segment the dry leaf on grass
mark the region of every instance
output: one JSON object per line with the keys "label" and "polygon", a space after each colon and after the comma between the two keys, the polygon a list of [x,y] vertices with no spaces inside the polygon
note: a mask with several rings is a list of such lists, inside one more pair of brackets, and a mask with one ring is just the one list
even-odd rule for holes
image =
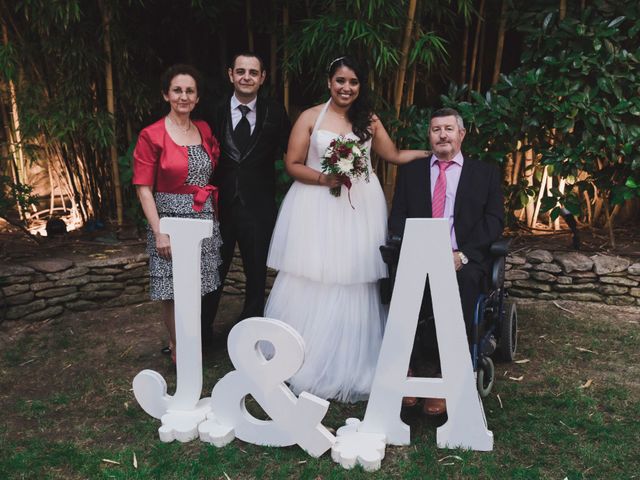
{"label": "dry leaf on grass", "polygon": [[501,410],[503,407],[503,406],[501,398],[499,394],[497,394],[497,399],[499,403]]}
{"label": "dry leaf on grass", "polygon": [[464,461],[463,460],[461,457],[454,455],[448,455],[438,460],[438,462],[441,462],[448,459],[455,459],[460,461]]}
{"label": "dry leaf on grass", "polygon": [[582,347],[575,347],[577,351],[584,352],[595,354],[597,355],[599,353]]}
{"label": "dry leaf on grass", "polygon": [[509,379],[514,381],[518,381],[518,382],[523,380],[524,376],[519,376],[521,377],[509,377]]}
{"label": "dry leaf on grass", "polygon": [[117,465],[120,465],[120,463],[116,461],[104,458],[100,460],[105,463]]}
{"label": "dry leaf on grass", "polygon": [[579,388],[584,389],[588,388],[592,385],[593,381],[592,379],[588,379],[584,384],[579,387]]}
{"label": "dry leaf on grass", "polygon": [[136,469],[138,468],[138,464],[137,459],[135,452],[133,454],[133,465],[134,469]]}
{"label": "dry leaf on grass", "polygon": [[520,364],[524,364],[530,362],[530,359],[523,359],[521,360],[517,360],[513,363]]}
{"label": "dry leaf on grass", "polygon": [[551,302],[558,308],[569,313],[574,314],[575,314],[575,312],[562,306],[555,301]]}

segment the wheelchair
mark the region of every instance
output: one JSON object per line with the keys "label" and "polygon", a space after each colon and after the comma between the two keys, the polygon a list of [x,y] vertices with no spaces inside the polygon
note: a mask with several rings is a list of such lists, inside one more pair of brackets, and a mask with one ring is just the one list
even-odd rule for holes
{"label": "wheelchair", "polygon": [[[493,259],[488,289],[480,295],[476,303],[471,329],[470,348],[471,358],[479,395],[483,398],[490,394],[495,380],[495,367],[493,358],[506,362],[512,362],[516,356],[518,319],[516,304],[509,296],[504,286],[505,264],[510,242],[508,239],[501,239],[490,245],[490,254]],[[382,303],[386,304],[390,303],[394,285],[402,239],[398,236],[391,236],[385,245],[379,246],[383,260],[389,267],[389,278],[382,280],[380,286]],[[419,326],[425,323],[427,319],[419,318]]]}

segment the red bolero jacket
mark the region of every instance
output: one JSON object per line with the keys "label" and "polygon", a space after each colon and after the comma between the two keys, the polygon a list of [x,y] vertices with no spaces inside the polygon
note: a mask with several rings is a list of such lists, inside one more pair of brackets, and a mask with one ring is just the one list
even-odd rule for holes
{"label": "red bolero jacket", "polygon": [[[184,184],[188,174],[188,149],[175,143],[166,130],[164,117],[143,129],[140,134],[133,155],[133,175],[132,184],[137,185],[145,185],[152,186],[156,192],[173,193],[186,193],[194,195],[193,209],[200,212],[209,195],[212,195],[214,210],[217,206],[217,188],[211,185],[203,187]],[[220,152],[219,144],[207,123],[201,120],[194,120],[193,124],[198,128],[202,139],[202,144],[210,159],[215,170]]]}

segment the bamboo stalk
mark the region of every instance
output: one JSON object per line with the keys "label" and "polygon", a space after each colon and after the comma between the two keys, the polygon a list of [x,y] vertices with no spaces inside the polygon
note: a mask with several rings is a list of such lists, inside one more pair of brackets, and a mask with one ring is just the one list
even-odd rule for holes
{"label": "bamboo stalk", "polygon": [[616,247],[615,236],[613,230],[613,219],[614,215],[609,213],[610,204],[609,206],[609,201],[606,195],[603,200],[606,224],[608,230],[610,242],[610,246],[614,248]]}
{"label": "bamboo stalk", "polygon": [[394,105],[396,118],[398,118],[400,110],[408,62],[408,56],[414,24],[415,14],[417,4],[417,0],[409,0],[407,16],[400,52],[400,62],[398,70],[397,81],[395,86],[394,101]]}
{"label": "bamboo stalk", "polygon": [[535,227],[539,213],[541,205],[542,197],[546,195],[548,171],[547,166],[545,166],[543,171],[543,175],[541,180],[540,187],[538,195],[535,206],[534,212],[529,223],[529,227]]}
{"label": "bamboo stalk", "polygon": [[507,0],[502,0],[500,15],[496,52],[492,81],[492,85],[494,85],[498,82],[501,69],[502,58],[503,54],[506,29],[506,24],[508,8]]}
{"label": "bamboo stalk", "polygon": [[[533,175],[534,171],[533,160],[533,151],[530,147],[524,152],[525,162],[525,169],[524,174],[527,181],[529,187],[533,187]],[[528,225],[531,225],[533,218],[534,210],[534,206],[532,202],[529,202],[525,208],[526,216]],[[527,141],[525,137],[525,145]]]}
{"label": "bamboo stalk", "polygon": [[484,64],[484,54],[486,39],[486,22],[482,22],[480,41],[480,45],[478,55],[478,69],[476,81],[476,91],[479,92],[481,91],[482,83],[482,79]]}
{"label": "bamboo stalk", "polygon": [[[11,123],[13,134],[14,147],[16,154],[15,158],[17,163],[18,169],[17,174],[20,182],[24,184],[28,184],[27,174],[22,143],[22,138],[20,124],[20,118],[17,100],[17,95],[15,85],[12,79],[9,78],[7,82],[9,90],[9,97],[11,109],[11,114],[9,119]],[[2,34],[3,44],[6,48],[9,43],[8,32],[6,24],[2,21]]]}
{"label": "bamboo stalk", "polygon": [[269,73],[270,77],[270,83],[272,94],[276,91],[277,85],[277,22],[278,14],[276,0],[271,0],[271,8],[273,27],[270,36],[270,69]]}
{"label": "bamboo stalk", "polygon": [[463,42],[461,58],[461,67],[459,81],[460,85],[464,85],[466,83],[467,63],[468,52],[469,40],[469,26],[465,20],[465,24],[463,36]]}
{"label": "bamboo stalk", "polygon": [[113,81],[113,72],[110,29],[110,13],[103,0],[99,0],[98,2],[102,16],[102,22],[104,31],[103,36],[103,46],[105,54],[105,78],[107,102],[107,110],[111,117],[111,121],[113,130],[113,136],[109,150],[111,163],[113,188],[115,195],[117,222],[118,226],[121,226],[123,222],[123,203],[118,163],[116,125],[115,116],[115,103]]}
{"label": "bamboo stalk", "polygon": [[564,20],[566,16],[567,10],[567,0],[560,0],[559,13],[559,18],[560,20]]}
{"label": "bamboo stalk", "polygon": [[405,105],[408,106],[413,105],[414,102],[415,88],[417,76],[417,65],[418,64],[414,63],[409,81]]}
{"label": "bamboo stalk", "polygon": [[[283,70],[283,100],[284,106],[287,112],[289,112],[289,93],[290,89],[289,80],[289,76],[288,67]],[[284,38],[287,38],[289,23],[289,11],[288,6],[284,5],[283,8],[283,28]],[[289,54],[286,40],[284,43],[284,57],[285,65],[288,61]]]}
{"label": "bamboo stalk", "polygon": [[590,196],[586,190],[582,193],[585,199],[585,203],[587,212],[587,222],[589,226],[592,226],[592,212]]}
{"label": "bamboo stalk", "polygon": [[474,42],[471,59],[471,68],[469,76],[469,90],[471,90],[475,76],[477,56],[478,53],[481,25],[482,24],[485,5],[485,0],[481,0],[480,6],[478,12],[477,22],[476,27],[474,38]]}
{"label": "bamboo stalk", "polygon": [[[20,180],[18,165],[18,160],[15,142],[8,113],[7,113],[3,97],[5,92],[4,84],[0,81],[0,114],[1,114],[6,137],[8,150],[10,155],[10,170],[13,184],[19,184],[21,179]],[[16,199],[16,208],[20,221],[26,221],[26,214],[23,210],[21,205]]]}
{"label": "bamboo stalk", "polygon": [[248,43],[248,47],[249,51],[254,51],[254,36],[251,24],[252,24],[252,9],[251,0],[245,0],[246,14],[247,35]]}
{"label": "bamboo stalk", "polygon": [[[511,181],[511,185],[514,185],[518,183],[522,161],[523,156],[522,151],[518,149],[514,154],[514,159],[515,157]],[[520,141],[517,142],[520,144]]]}

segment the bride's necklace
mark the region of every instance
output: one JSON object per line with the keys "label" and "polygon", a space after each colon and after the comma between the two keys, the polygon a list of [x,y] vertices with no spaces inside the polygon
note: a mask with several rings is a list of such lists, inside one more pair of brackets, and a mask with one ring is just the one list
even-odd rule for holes
{"label": "bride's necklace", "polygon": [[166,115],[170,123],[176,127],[184,133],[187,133],[191,128],[192,123],[191,123],[190,119],[188,119],[187,126],[186,128],[181,125],[180,125],[172,119],[170,115]]}

